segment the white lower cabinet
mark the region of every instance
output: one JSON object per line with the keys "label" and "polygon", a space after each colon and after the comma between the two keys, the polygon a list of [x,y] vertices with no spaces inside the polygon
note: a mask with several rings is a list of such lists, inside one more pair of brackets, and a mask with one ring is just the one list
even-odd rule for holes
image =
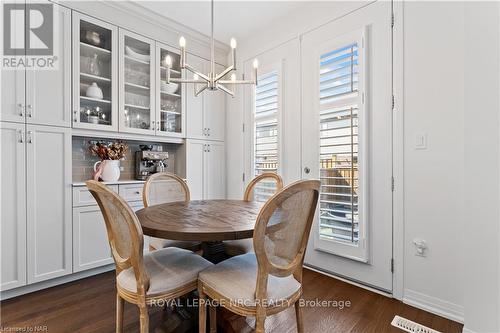
{"label": "white lower cabinet", "polygon": [[26,188],[27,202],[27,269],[28,283],[39,282],[72,273],[71,190],[71,134],[69,128],[27,125],[26,130],[27,164],[27,184]]}
{"label": "white lower cabinet", "polygon": [[186,169],[187,181],[191,194],[191,200],[214,199],[221,199],[225,198],[225,163],[224,142],[197,140],[192,140],[188,139],[186,142]]}
{"label": "white lower cabinet", "polygon": [[[105,222],[100,209],[92,195],[85,186],[75,186],[73,189],[73,271],[78,272],[114,263],[109,244]],[[142,198],[142,193],[143,183],[138,184],[108,185],[110,189],[119,194],[128,202],[133,211],[136,211],[143,208]],[[148,237],[144,235],[144,248],[146,252],[149,246]]]}
{"label": "white lower cabinet", "polygon": [[72,272],[71,203],[71,136],[68,128],[29,125],[1,122],[0,126],[1,130],[1,164],[2,168],[1,179],[1,227],[2,291],[62,276]]}
{"label": "white lower cabinet", "polygon": [[1,170],[0,186],[1,190],[0,214],[1,220],[0,226],[1,238],[1,290],[3,291],[22,286],[26,284],[26,193],[25,189],[26,179],[26,167],[25,158],[26,146],[24,142],[24,137],[25,125],[21,124],[0,122],[0,138],[1,146],[0,150],[1,158],[0,162]]}
{"label": "white lower cabinet", "polygon": [[99,206],[89,206],[85,207],[73,207],[73,271],[77,272],[113,263],[104,220],[100,210]]}

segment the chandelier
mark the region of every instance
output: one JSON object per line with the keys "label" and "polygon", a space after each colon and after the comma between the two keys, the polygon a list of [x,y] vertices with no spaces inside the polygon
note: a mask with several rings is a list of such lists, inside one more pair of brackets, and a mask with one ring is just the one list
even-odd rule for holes
{"label": "chandelier", "polygon": [[[181,36],[179,40],[180,52],[180,68],[188,70],[194,74],[192,79],[182,78],[171,78],[170,74],[170,70],[172,66],[172,59],[170,55],[165,56],[165,63],[167,68],[166,73],[166,80],[167,84],[171,82],[178,83],[190,83],[194,84],[194,95],[197,96],[202,92],[207,89],[212,91],[221,90],[234,97],[234,87],[239,84],[257,85],[257,76],[258,60],[254,58],[253,65],[253,80],[237,80],[235,72],[236,70],[236,40],[232,37],[230,41],[232,64],[224,70],[218,74],[215,71],[215,58],[214,35],[214,0],[211,0],[211,49],[210,72],[205,75],[191,66],[186,61],[186,39]],[[233,71],[229,80],[223,78]]]}

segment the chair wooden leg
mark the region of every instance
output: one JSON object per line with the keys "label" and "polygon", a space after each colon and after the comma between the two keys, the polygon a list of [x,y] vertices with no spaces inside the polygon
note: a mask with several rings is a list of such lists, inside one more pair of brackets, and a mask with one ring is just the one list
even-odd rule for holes
{"label": "chair wooden leg", "polygon": [[117,292],[116,303],[116,333],[122,333],[123,331],[123,322],[124,304],[124,300]]}
{"label": "chair wooden leg", "polygon": [[217,309],[214,305],[210,305],[212,306],[209,306],[209,311],[210,329],[210,333],[216,333],[217,331],[217,320],[216,313]]}
{"label": "chair wooden leg", "polygon": [[257,311],[255,328],[255,332],[258,333],[265,333],[265,322],[266,316],[264,312],[264,314],[260,314],[259,311]]}
{"label": "chair wooden leg", "polygon": [[203,289],[201,283],[200,283],[198,287],[199,299],[199,333],[206,333],[206,296],[203,292]]}
{"label": "chair wooden leg", "polygon": [[139,307],[140,313],[140,333],[148,333],[149,331],[149,316],[147,307],[145,304],[144,306],[140,305]]}
{"label": "chair wooden leg", "polygon": [[303,333],[304,331],[303,320],[303,316],[302,309],[300,306],[300,302],[298,301],[296,302],[295,303],[295,311],[296,315],[297,329],[298,333]]}

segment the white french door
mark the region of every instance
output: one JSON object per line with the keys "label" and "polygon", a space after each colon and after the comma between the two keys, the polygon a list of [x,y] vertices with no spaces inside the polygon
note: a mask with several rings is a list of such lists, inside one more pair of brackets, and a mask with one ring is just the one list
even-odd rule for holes
{"label": "white french door", "polygon": [[392,292],[392,274],[391,269],[392,247],[392,89],[391,2],[378,1],[308,33],[303,36],[301,47],[302,51],[303,100],[302,111],[302,178],[320,178],[322,182],[320,202],[310,239],[305,261],[308,265],[387,291]]}

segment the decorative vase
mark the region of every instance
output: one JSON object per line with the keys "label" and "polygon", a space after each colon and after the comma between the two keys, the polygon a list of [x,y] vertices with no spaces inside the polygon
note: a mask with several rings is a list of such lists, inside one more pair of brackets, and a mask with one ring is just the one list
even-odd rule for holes
{"label": "decorative vase", "polygon": [[99,161],[94,164],[94,174],[95,174],[94,178],[100,178],[106,182],[112,182],[117,181],[120,177],[120,160],[102,160],[104,161]]}
{"label": "decorative vase", "polygon": [[86,92],[86,96],[89,97],[97,99],[103,99],[103,93],[100,87],[94,82],[87,88]]}

